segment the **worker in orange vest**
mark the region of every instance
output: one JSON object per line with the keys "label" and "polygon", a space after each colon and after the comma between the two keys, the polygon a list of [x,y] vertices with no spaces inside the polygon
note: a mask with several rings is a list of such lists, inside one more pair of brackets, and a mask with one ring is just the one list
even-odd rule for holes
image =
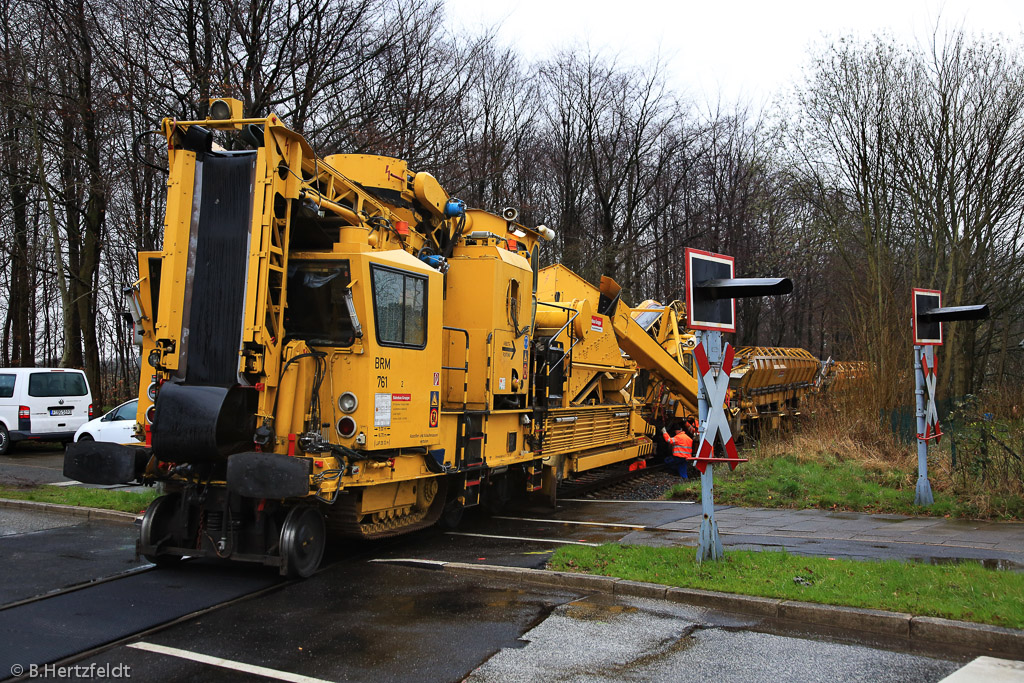
{"label": "worker in orange vest", "polygon": [[[698,427],[694,416],[686,417],[686,419],[682,426],[683,431],[689,436],[694,443],[698,441]],[[696,455],[694,451],[695,447],[691,444],[691,459],[687,461],[686,470],[689,477],[696,477],[700,475],[694,464]]]}
{"label": "worker in orange vest", "polygon": [[672,444],[673,450],[672,455],[664,459],[670,470],[674,470],[683,478],[687,478],[687,465],[692,456],[692,439],[686,432],[678,427],[674,427],[672,436],[670,437],[668,432],[663,426],[662,435],[666,442]]}

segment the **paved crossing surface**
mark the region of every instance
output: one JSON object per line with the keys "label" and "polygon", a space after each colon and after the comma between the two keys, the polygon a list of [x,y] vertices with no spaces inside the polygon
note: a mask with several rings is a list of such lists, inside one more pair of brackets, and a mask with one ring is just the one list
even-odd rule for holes
{"label": "paved crossing surface", "polygon": [[[747,508],[719,506],[715,513],[723,544],[728,548],[783,549],[797,554],[839,556],[857,559],[901,559],[940,563],[961,560],[976,560],[997,568],[1024,571],[1024,523],[1000,522],[810,510]],[[522,511],[503,516],[506,524],[518,524],[520,536],[536,535],[540,527],[549,528],[555,536],[577,537],[585,530],[596,540],[606,542],[612,535],[620,543],[652,545],[695,545],[701,519],[700,504],[671,501],[561,501],[559,511],[544,513],[538,510]],[[517,530],[506,526],[499,533],[515,535]]]}

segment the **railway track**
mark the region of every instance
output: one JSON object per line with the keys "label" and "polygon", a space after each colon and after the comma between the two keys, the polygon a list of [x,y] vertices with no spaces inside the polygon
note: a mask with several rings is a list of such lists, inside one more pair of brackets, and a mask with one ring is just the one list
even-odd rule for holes
{"label": "railway track", "polygon": [[196,561],[187,561],[168,568],[147,567],[89,582],[0,606],[0,680],[23,680],[24,676],[10,676],[18,671],[29,672],[32,665],[43,666],[49,664],[60,666],[98,654],[136,638],[156,632],[214,610],[276,590],[291,582],[255,567],[224,567]]}
{"label": "railway track", "polygon": [[557,498],[579,498],[599,493],[603,495],[626,491],[635,486],[640,481],[666,471],[666,466],[662,464],[655,464],[640,470],[629,471],[624,465],[610,469],[604,468],[600,471],[588,472],[579,477],[561,482],[557,491]]}
{"label": "railway track", "polygon": [[[272,569],[254,564],[226,563],[200,559],[187,559],[170,566],[144,566],[0,605],[0,680],[27,680],[31,665],[61,667],[79,662],[213,612],[308,581],[342,563],[361,562],[400,542],[400,538],[368,542],[352,541],[342,547],[337,545],[311,578],[286,580]],[[23,674],[12,676],[15,665],[22,667]]]}

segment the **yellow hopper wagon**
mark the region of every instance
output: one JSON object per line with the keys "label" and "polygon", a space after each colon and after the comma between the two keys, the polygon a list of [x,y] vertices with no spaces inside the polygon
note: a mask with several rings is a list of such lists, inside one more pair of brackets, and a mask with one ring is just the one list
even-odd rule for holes
{"label": "yellow hopper wagon", "polygon": [[818,382],[819,390],[834,395],[839,395],[866,390],[870,386],[871,372],[871,364],[866,361],[836,361],[829,359],[822,363],[822,367]]}
{"label": "yellow hopper wagon", "polygon": [[730,388],[732,395],[730,404],[733,414],[748,428],[760,427],[778,429],[786,419],[800,414],[803,400],[815,387],[821,363],[811,354],[802,348],[770,347],[742,347],[737,351],[730,377]]}

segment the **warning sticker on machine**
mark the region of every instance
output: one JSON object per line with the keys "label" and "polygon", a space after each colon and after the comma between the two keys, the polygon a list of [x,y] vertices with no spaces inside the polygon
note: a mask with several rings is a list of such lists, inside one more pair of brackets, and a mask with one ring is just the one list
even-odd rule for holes
{"label": "warning sticker on machine", "polygon": [[394,402],[407,402],[411,400],[411,394],[396,394],[391,394],[391,400]]}
{"label": "warning sticker on machine", "polygon": [[374,427],[390,427],[391,423],[391,403],[392,395],[388,393],[375,393],[374,416]]}
{"label": "warning sticker on machine", "polygon": [[603,318],[596,316],[592,316],[591,323],[591,331],[598,332],[603,332]]}
{"label": "warning sticker on machine", "polygon": [[440,403],[440,391],[430,391],[430,397],[429,420],[428,427],[434,428],[438,427]]}

